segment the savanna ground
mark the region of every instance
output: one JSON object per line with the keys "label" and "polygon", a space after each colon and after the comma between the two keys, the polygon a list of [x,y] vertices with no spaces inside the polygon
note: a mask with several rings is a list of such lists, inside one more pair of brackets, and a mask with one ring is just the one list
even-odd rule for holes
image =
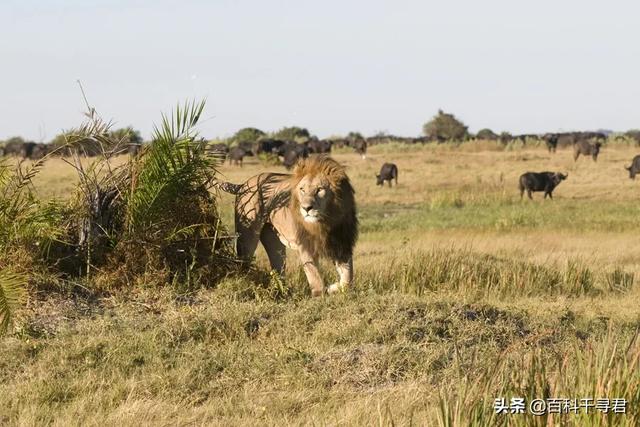
{"label": "savanna ground", "polygon": [[[373,146],[364,161],[350,151],[340,150],[332,156],[347,166],[359,206],[360,236],[355,255],[356,279],[352,289],[340,295],[312,300],[294,254],[290,257],[286,283],[273,278],[268,285],[256,285],[247,277],[228,277],[214,289],[191,287],[142,288],[95,295],[91,292],[32,298],[15,333],[0,342],[0,424],[31,425],[283,425],[438,425],[639,425],[640,375],[637,364],[640,347],[634,338],[640,322],[638,274],[640,270],[639,183],[631,181],[623,168],[639,150],[623,145],[606,145],[597,163],[586,157],[574,163],[569,148],[550,155],[541,147],[502,150],[489,143],[467,143],[460,146]],[[501,397],[627,398],[627,414],[569,414],[551,418],[526,415],[494,415],[493,399]],[[534,201],[520,200],[516,178],[525,171],[568,171],[569,177],[554,191],[554,200],[542,200],[542,193],[534,193]],[[76,172],[58,159],[51,159],[35,182],[40,197],[69,197]],[[264,170],[285,171],[248,157],[243,168],[224,165],[220,171],[226,179],[235,183]],[[376,187],[374,174],[386,160],[398,164],[399,187]],[[226,222],[232,230],[232,197],[222,194],[220,205]],[[257,265],[267,271],[266,255],[259,250]],[[325,264],[326,281],[333,279],[333,269]]]}

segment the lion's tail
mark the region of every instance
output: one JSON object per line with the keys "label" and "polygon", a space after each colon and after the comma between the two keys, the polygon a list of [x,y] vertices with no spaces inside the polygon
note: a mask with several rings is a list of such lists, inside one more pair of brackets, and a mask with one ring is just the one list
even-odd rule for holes
{"label": "lion's tail", "polygon": [[237,195],[241,191],[242,187],[242,184],[236,184],[228,182],[221,181],[214,183],[214,186],[228,193]]}

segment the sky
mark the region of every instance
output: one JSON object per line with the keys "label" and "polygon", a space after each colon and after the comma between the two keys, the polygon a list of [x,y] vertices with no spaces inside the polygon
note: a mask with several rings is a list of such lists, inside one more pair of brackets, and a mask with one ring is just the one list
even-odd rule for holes
{"label": "sky", "polygon": [[368,135],[381,131],[404,136],[419,136],[423,124],[441,109],[454,114],[474,131],[487,127],[499,132],[530,133],[554,131],[640,128],[640,1],[545,0],[452,0],[448,1],[372,0],[212,0],[208,1],[74,0],[0,0],[0,139],[18,135],[37,141],[48,141],[63,130],[80,125],[86,108],[76,80],[81,80],[90,104],[117,127],[131,125],[148,137],[162,114],[186,99],[207,99],[207,105],[199,132],[208,138],[229,136],[244,126],[270,131],[295,124],[323,137],[355,131]]}

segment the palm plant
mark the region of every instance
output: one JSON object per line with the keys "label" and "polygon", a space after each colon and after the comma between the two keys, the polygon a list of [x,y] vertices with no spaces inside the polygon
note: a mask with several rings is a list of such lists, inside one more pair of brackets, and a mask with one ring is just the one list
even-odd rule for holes
{"label": "palm plant", "polygon": [[109,150],[85,169],[76,155],[74,166],[80,175],[80,189],[77,207],[79,231],[78,247],[84,255],[87,275],[93,269],[107,271],[120,268],[120,273],[137,275],[150,270],[168,269],[174,275],[180,270],[188,271],[211,264],[212,255],[228,267],[233,262],[229,245],[225,243],[214,197],[207,191],[216,171],[217,158],[208,153],[205,140],[199,139],[195,128],[206,103],[192,101],[178,106],[170,116],[163,115],[161,125],[154,127],[152,142],[144,146],[140,154],[131,158],[128,163],[115,167],[110,163],[114,153],[118,153],[120,141],[113,141],[108,126],[94,114],[90,114],[90,122],[73,134],[79,139],[93,138]]}
{"label": "palm plant", "polygon": [[[89,107],[88,120],[78,128],[65,133],[65,143],[57,149],[73,156],[66,160],[78,173],[79,180],[75,199],[69,208],[63,208],[61,203],[39,201],[32,190],[32,180],[41,169],[48,156],[25,167],[20,163],[13,173],[8,164],[0,162],[0,332],[7,329],[26,294],[27,268],[41,267],[49,273],[72,278],[85,272],[87,287],[107,282],[111,288],[123,279],[127,282],[157,272],[159,277],[189,283],[199,277],[202,284],[211,283],[238,265],[217,211],[216,198],[209,191],[209,185],[215,175],[218,159],[206,150],[206,141],[199,139],[195,128],[206,103],[194,101],[179,105],[171,115],[162,117],[161,125],[154,128],[153,141],[145,145],[141,153],[123,163],[117,156],[129,142],[127,134],[120,138],[108,129],[111,125],[101,119],[93,109]],[[87,146],[98,147],[100,156],[88,164],[80,159]],[[16,262],[16,253],[28,259]],[[51,242],[60,243],[50,252]]]}
{"label": "palm plant", "polygon": [[204,102],[197,102],[185,103],[184,107],[178,105],[175,112],[169,117],[163,114],[161,127],[154,127],[153,140],[144,150],[142,156],[133,169],[131,190],[127,195],[127,224],[129,233],[142,233],[147,231],[167,216],[167,208],[173,206],[184,194],[205,192],[215,170],[215,158],[206,155],[206,142],[197,140],[197,134],[194,129],[205,106]]}
{"label": "palm plant", "polygon": [[6,269],[0,270],[0,335],[4,334],[11,324],[16,311],[25,299],[26,293],[27,279],[25,275],[14,272]]}
{"label": "palm plant", "polygon": [[21,162],[14,169],[4,161],[0,161],[0,334],[5,333],[13,318],[16,310],[26,295],[27,278],[25,274],[16,272],[24,270],[31,264],[32,259],[16,259],[17,248],[26,248],[33,257],[48,250],[51,242],[58,240],[61,234],[60,226],[62,215],[60,206],[53,202],[43,203],[35,197],[32,186],[32,180],[41,169],[48,155],[24,168]]}

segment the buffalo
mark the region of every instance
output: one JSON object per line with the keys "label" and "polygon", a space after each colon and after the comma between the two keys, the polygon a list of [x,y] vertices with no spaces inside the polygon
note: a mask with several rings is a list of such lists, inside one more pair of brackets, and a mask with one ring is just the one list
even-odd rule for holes
{"label": "buffalo", "polygon": [[544,199],[548,196],[553,200],[552,193],[556,186],[568,177],[568,174],[564,174],[557,172],[547,172],[538,173],[534,172],[528,172],[520,176],[519,183],[519,187],[521,200],[526,190],[529,199],[532,199],[532,192],[544,191]]}
{"label": "buffalo", "polygon": [[287,142],[282,140],[272,139],[263,139],[258,141],[256,146],[254,152],[257,155],[264,153],[268,154],[272,154],[279,150],[283,146],[287,144]]}
{"label": "buffalo", "polygon": [[50,147],[48,144],[42,143],[36,143],[32,148],[29,158],[33,160],[39,160],[45,157],[50,151]]}
{"label": "buffalo", "polygon": [[390,188],[392,185],[392,180],[395,180],[396,187],[398,184],[398,169],[396,165],[392,163],[384,163],[381,168],[379,174],[376,174],[376,185],[380,185],[380,186],[384,185],[384,181],[387,181]]}
{"label": "buffalo", "polygon": [[309,151],[316,154],[330,153],[332,148],[332,142],[328,140],[320,140],[315,138],[310,140],[307,144]]}
{"label": "buffalo", "polygon": [[555,153],[558,145],[558,139],[559,141],[558,135],[554,134],[547,134],[543,136],[543,140],[544,140],[550,154],[551,153]]}
{"label": "buffalo", "polygon": [[594,140],[601,143],[606,140],[606,135],[602,133],[598,132],[567,132],[563,133],[557,133],[553,134],[558,138],[557,146],[562,148],[563,147],[573,146],[579,143],[588,143]]}
{"label": "buffalo", "polygon": [[600,151],[601,143],[597,142],[594,144],[589,143],[587,140],[581,140],[576,142],[574,146],[574,161],[576,161],[581,154],[585,156],[591,156],[594,162],[596,162]]}
{"label": "buffalo", "polygon": [[271,153],[276,155],[279,157],[283,157],[289,150],[293,149],[298,151],[304,149],[308,151],[307,144],[299,144],[294,141],[283,141],[284,143],[276,148],[273,149]]}
{"label": "buffalo", "polygon": [[357,139],[353,141],[352,140],[351,145],[354,149],[356,153],[360,154],[363,160],[366,159],[367,143],[368,142],[364,139]]}
{"label": "buffalo", "polygon": [[307,158],[309,155],[309,150],[306,145],[300,144],[296,144],[292,145],[289,145],[283,154],[282,164],[288,169],[291,169],[297,163],[299,159],[303,158]]}
{"label": "buffalo", "polygon": [[234,165],[242,167],[243,159],[246,156],[253,156],[252,150],[247,150],[240,146],[236,146],[231,149],[229,153],[229,163]]}
{"label": "buffalo", "polygon": [[631,179],[635,179],[636,174],[640,172],[640,155],[636,155],[633,159],[631,165],[632,166],[626,167],[624,168],[629,171],[629,176]]}

